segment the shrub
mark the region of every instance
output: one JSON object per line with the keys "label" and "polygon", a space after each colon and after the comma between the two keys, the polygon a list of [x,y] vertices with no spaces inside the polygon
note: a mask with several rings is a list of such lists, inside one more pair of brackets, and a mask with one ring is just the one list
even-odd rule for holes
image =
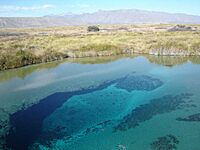
{"label": "shrub", "polygon": [[96,32],[100,31],[99,27],[95,26],[89,26],[87,30],[89,32]]}
{"label": "shrub", "polygon": [[16,52],[16,57],[21,65],[26,65],[30,63],[32,64],[34,58],[33,54],[27,51],[19,50],[21,51]]}
{"label": "shrub", "polygon": [[40,59],[43,61],[41,62],[48,62],[58,60],[62,60],[64,58],[68,56],[66,56],[62,53],[51,50],[46,50],[43,55],[42,55]]}

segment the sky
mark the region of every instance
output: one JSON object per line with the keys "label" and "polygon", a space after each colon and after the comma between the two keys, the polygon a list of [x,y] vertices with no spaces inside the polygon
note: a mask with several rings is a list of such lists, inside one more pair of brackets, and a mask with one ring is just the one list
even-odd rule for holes
{"label": "sky", "polygon": [[0,17],[37,17],[49,15],[57,15],[71,13],[79,14],[82,13],[90,13],[95,12],[101,10],[106,10],[127,9],[138,9],[154,11],[159,11],[173,13],[183,13],[195,15],[199,15],[200,17],[200,0],[0,0]]}

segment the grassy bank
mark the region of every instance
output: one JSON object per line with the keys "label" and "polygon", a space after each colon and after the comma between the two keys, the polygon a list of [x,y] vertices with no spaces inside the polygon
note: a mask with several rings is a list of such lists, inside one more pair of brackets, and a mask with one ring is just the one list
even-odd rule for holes
{"label": "grassy bank", "polygon": [[5,29],[0,31],[4,33],[15,33],[14,35],[10,34],[6,34],[6,36],[0,36],[0,70],[4,70],[23,66],[27,65],[53,61],[56,60],[60,60],[67,57],[81,57],[104,56],[116,55],[126,53],[144,53],[158,55],[200,55],[200,26],[194,25],[197,27],[197,31],[170,32],[166,31],[174,25],[129,25],[119,26],[100,26],[101,31],[94,33],[88,33],[86,26],[78,27],[64,27],[56,28],[34,29]]}

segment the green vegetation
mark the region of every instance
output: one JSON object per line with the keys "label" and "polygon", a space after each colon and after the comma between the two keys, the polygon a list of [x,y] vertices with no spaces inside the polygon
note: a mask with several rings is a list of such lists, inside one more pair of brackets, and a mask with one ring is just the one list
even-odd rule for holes
{"label": "green vegetation", "polygon": [[[122,54],[137,53],[161,55],[200,55],[200,34],[199,30],[200,26],[193,26],[198,28],[196,31],[167,32],[169,28],[173,27],[173,25],[123,25],[119,26],[115,25],[111,26],[100,26],[100,31],[87,33],[87,27],[82,26],[76,27],[45,28],[43,29],[4,29],[0,32],[13,33],[26,33],[12,36],[4,36],[0,37],[0,70],[3,70],[20,67],[28,65],[57,60],[61,60],[67,57],[71,57],[75,58],[79,57],[108,56]],[[125,28],[128,30],[118,30],[121,28]]]}
{"label": "green vegetation", "polygon": [[34,54],[28,51],[23,50],[19,50],[14,53],[1,53],[0,58],[0,70],[4,70],[9,69],[16,68],[33,64],[48,62],[56,60],[61,60],[64,56],[64,55],[58,52],[51,52],[53,51],[46,52],[41,56],[37,56]]}

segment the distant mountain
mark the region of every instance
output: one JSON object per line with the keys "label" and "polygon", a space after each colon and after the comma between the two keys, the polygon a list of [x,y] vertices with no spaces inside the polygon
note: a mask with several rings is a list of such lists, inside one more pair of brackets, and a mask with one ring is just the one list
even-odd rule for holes
{"label": "distant mountain", "polygon": [[156,24],[160,23],[179,24],[200,24],[200,16],[190,15],[178,13],[176,14],[161,12],[148,11],[132,9],[128,9],[126,10],[121,10],[103,11],[99,11],[94,13],[72,14],[53,15],[49,16],[39,17],[0,17],[0,28],[15,28],[36,27],[44,27],[57,26],[78,25],[85,25],[106,24]]}

